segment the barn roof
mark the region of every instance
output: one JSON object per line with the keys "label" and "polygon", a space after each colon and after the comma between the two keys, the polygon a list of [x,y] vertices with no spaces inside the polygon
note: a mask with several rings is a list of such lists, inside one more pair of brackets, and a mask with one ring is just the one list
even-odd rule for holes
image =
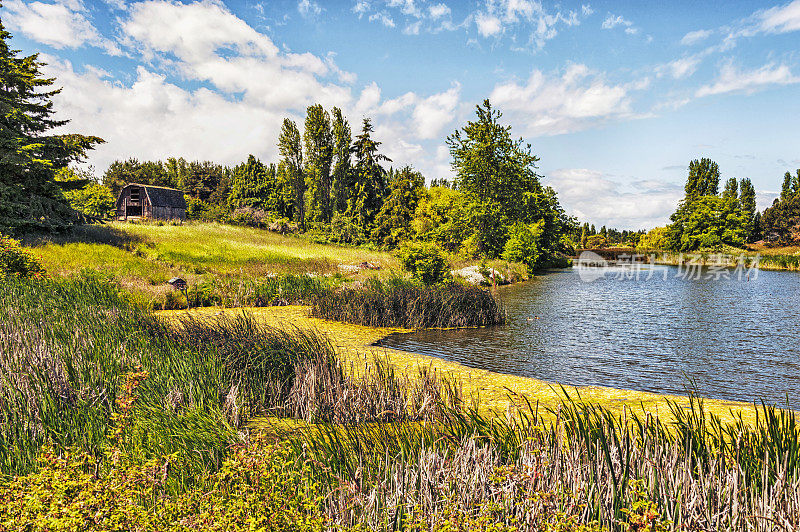
{"label": "barn roof", "polygon": [[125,188],[132,186],[138,186],[145,190],[152,206],[163,207],[169,207],[182,209],[186,209],[186,204],[183,191],[172,188],[134,183],[129,183]]}

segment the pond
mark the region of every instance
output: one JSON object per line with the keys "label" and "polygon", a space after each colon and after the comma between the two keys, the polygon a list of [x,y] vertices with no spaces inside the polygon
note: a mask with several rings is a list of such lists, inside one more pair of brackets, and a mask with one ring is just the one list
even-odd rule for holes
{"label": "pond", "polygon": [[427,330],[389,336],[381,345],[456,361],[468,366],[576,386],[595,385],[660,393],[685,394],[690,386],[703,396],[722,399],[767,402],[800,409],[800,273],[708,268],[697,269],[646,265],[637,267],[577,268],[546,273],[524,283],[501,288],[497,292],[508,313],[507,325],[477,329]]}

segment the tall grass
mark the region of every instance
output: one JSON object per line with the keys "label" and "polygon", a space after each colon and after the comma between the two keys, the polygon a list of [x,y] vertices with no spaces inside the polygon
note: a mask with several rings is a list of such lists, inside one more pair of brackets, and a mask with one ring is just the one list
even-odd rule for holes
{"label": "tall grass", "polygon": [[69,280],[48,280],[37,282],[9,280],[0,295],[0,470],[9,473],[29,472],[43,443],[62,448],[77,447],[93,455],[102,455],[111,434],[114,416],[119,412],[119,392],[132,372],[140,376],[133,410],[125,431],[125,446],[145,457],[178,453],[186,465],[186,475],[218,466],[228,445],[251,418],[263,415],[290,415],[323,422],[350,422],[432,418],[444,397],[451,406],[459,400],[457,388],[428,372],[416,384],[395,375],[391,368],[377,359],[365,369],[363,379],[355,380],[341,364],[329,340],[317,332],[267,326],[244,314],[234,317],[221,316],[202,319],[184,317],[167,325],[126,298],[112,282],[92,276]]}
{"label": "tall grass", "polygon": [[505,314],[498,301],[491,293],[483,289],[458,283],[424,286],[400,279],[391,279],[384,283],[374,278],[367,281],[364,286],[330,289],[313,300],[312,316],[327,319],[375,327],[436,328],[483,326],[505,323]]}
{"label": "tall grass", "polygon": [[668,422],[652,415],[614,414],[601,407],[568,399],[545,420],[531,404],[508,418],[486,418],[473,409],[450,413],[441,423],[423,424],[363,425],[324,429],[310,428],[302,438],[293,439],[296,455],[315,465],[312,481],[326,486],[323,508],[341,526],[367,525],[370,529],[401,529],[407,520],[426,523],[425,530],[456,516],[463,520],[478,520],[495,527],[505,526],[536,530],[570,523],[569,531],[585,524],[612,530],[796,530],[800,524],[800,431],[794,413],[765,406],[754,426],[740,421],[728,424],[705,412],[701,400],[692,399],[688,408],[672,402],[673,420]]}

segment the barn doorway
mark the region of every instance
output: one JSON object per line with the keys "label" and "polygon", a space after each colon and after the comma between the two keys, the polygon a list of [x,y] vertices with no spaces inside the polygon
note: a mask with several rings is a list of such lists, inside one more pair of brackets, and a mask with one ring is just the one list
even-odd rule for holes
{"label": "barn doorway", "polygon": [[141,217],[142,215],[142,207],[140,206],[135,206],[130,205],[126,206],[126,217]]}

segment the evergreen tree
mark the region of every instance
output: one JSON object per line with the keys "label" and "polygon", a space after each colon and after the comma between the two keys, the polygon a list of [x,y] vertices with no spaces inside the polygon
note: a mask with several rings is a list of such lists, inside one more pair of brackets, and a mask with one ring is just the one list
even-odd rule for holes
{"label": "evergreen tree", "polygon": [[356,138],[351,148],[351,152],[354,156],[355,193],[348,208],[349,216],[360,228],[364,235],[369,235],[373,227],[375,218],[381,208],[386,188],[386,172],[380,164],[382,161],[391,162],[389,158],[379,153],[378,149],[381,143],[373,140],[371,136],[373,129],[369,118],[364,118],[362,126],[362,131]]}
{"label": "evergreen tree", "polygon": [[518,221],[532,223],[540,218],[545,194],[535,170],[538,158],[531,153],[531,147],[521,139],[513,140],[510,134],[510,126],[502,126],[499,121],[503,114],[491,107],[489,100],[484,100],[483,104],[476,106],[477,120],[468,122],[466,126],[446,138],[452,159],[452,167],[456,174],[455,186],[469,197],[471,204],[470,212],[475,229],[474,242],[478,253],[493,257],[498,256],[502,250],[508,237],[504,228],[510,223]]}
{"label": "evergreen tree", "polygon": [[585,249],[587,246],[589,233],[589,229],[588,222],[587,222],[583,224],[582,230],[580,238],[580,242],[581,248]]}
{"label": "evergreen tree", "polygon": [[83,160],[87,151],[104,141],[98,137],[73,134],[48,135],[49,130],[66,125],[68,121],[54,119],[53,98],[61,89],[49,90],[55,79],[42,77],[40,69],[43,65],[37,54],[18,58],[19,51],[9,48],[11,36],[0,21],[0,231],[21,232],[33,229],[57,230],[79,221],[76,211],[72,209],[55,179],[55,172],[72,162]]}
{"label": "evergreen tree", "polygon": [[425,180],[423,175],[407,166],[398,171],[390,170],[388,179],[390,192],[376,218],[376,226],[373,232],[373,240],[384,247],[391,249],[396,247],[402,242],[411,238],[411,222],[418,204],[423,193]]}
{"label": "evergreen tree", "polygon": [[794,195],[793,186],[793,178],[790,172],[787,171],[784,176],[783,184],[782,185],[780,198],[783,202],[789,199]]}
{"label": "evergreen tree", "polygon": [[232,210],[239,208],[253,208],[267,211],[271,210],[270,199],[275,190],[274,175],[274,168],[271,176],[262,162],[251,154],[245,162],[234,167],[232,174],[231,190],[227,200]]}
{"label": "evergreen tree", "polygon": [[286,117],[283,122],[279,140],[279,149],[291,189],[292,195],[292,208],[293,218],[303,232],[305,230],[305,200],[306,184],[303,169],[303,155],[300,132],[295,123]]}
{"label": "evergreen tree", "polygon": [[756,233],[758,232],[758,222],[761,220],[756,220],[757,211],[756,200],[756,193],[751,181],[749,178],[745,178],[740,181],[739,190],[739,207],[745,223],[746,242],[754,242],[760,239]]}
{"label": "evergreen tree", "polygon": [[305,156],[305,167],[308,189],[310,193],[309,215],[311,219],[329,224],[333,215],[332,195],[331,168],[334,155],[334,139],[329,115],[320,104],[307,107],[304,132]]}
{"label": "evergreen tree", "polygon": [[720,178],[719,168],[717,163],[707,158],[702,158],[699,160],[694,160],[689,163],[689,175],[685,187],[686,199],[689,203],[701,197],[718,194],[718,190]]}

